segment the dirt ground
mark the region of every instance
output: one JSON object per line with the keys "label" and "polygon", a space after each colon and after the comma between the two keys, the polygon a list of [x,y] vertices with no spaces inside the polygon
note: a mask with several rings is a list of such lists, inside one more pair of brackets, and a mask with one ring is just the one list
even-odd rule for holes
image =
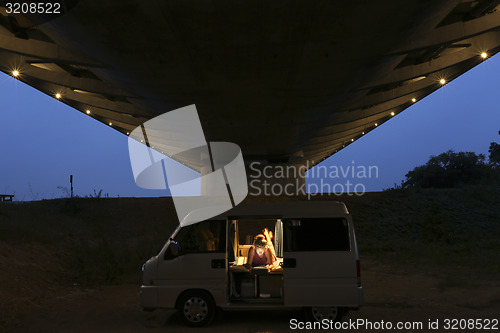
{"label": "dirt ground", "polygon": [[[414,329],[392,330],[402,332],[444,332],[444,319],[500,319],[500,281],[499,277],[477,275],[474,273],[457,275],[449,273],[416,272],[411,267],[399,268],[381,265],[365,257],[362,262],[362,280],[365,291],[365,304],[359,311],[350,313],[344,320],[365,319],[372,322],[384,320],[395,325],[398,321],[423,323],[423,329]],[[114,286],[107,286],[91,289],[85,289],[78,286],[56,288],[40,291],[40,297],[35,297],[23,307],[18,307],[8,323],[4,327],[0,327],[0,332],[151,332],[192,332],[192,329],[184,327],[174,311],[160,310],[151,313],[142,311],[139,307],[138,284],[125,284]],[[290,319],[304,320],[302,314],[294,311],[283,311],[249,312],[221,312],[212,325],[198,331],[235,332],[283,332],[292,331],[289,326]],[[391,330],[362,328],[341,330],[347,332],[385,332]],[[429,319],[439,319],[440,328],[436,330],[427,329]],[[29,280],[24,281],[29,285]]]}

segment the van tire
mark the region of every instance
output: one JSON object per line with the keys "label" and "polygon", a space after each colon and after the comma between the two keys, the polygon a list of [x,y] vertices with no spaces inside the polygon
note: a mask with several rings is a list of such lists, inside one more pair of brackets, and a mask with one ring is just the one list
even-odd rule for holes
{"label": "van tire", "polygon": [[200,327],[208,325],[213,321],[216,313],[216,308],[215,303],[212,297],[208,292],[201,290],[191,290],[193,291],[188,291],[181,295],[178,301],[178,305],[177,309],[180,316],[185,325],[192,327]]}
{"label": "van tire", "polygon": [[304,310],[307,319],[314,322],[319,322],[324,319],[327,319],[336,322],[341,321],[344,313],[344,309],[340,307],[332,306],[330,307],[305,307]]}

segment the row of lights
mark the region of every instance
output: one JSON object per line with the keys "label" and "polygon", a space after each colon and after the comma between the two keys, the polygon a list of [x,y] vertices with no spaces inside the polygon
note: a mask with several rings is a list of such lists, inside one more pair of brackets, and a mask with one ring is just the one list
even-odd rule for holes
{"label": "row of lights", "polygon": [[[412,103],[416,103],[417,99],[416,98],[412,98],[411,101]],[[391,112],[390,114],[391,116],[395,116],[395,112]],[[378,123],[374,123],[374,126],[377,127],[378,125]],[[362,130],[361,135],[363,135],[366,133],[363,131]],[[442,81],[445,81],[441,84],[445,84],[446,82],[443,78]],[[353,138],[352,137],[351,142],[354,142],[355,139]],[[345,147],[345,145],[342,146]]]}
{"label": "row of lights", "polygon": [[[391,116],[395,116],[395,113],[393,112],[391,112]],[[363,131],[362,130],[361,135],[365,135],[365,132]],[[353,138],[351,138],[351,142],[353,142],[356,140]],[[374,123],[374,126],[377,127],[378,125],[378,123]],[[414,102],[416,102],[416,99],[414,98],[411,100]],[[342,145],[342,148],[345,148],[346,144]],[[334,152],[336,153],[339,151],[337,150]],[[325,157],[323,160],[326,159]]]}
{"label": "row of lights", "polygon": [[[62,97],[63,96],[59,93],[56,93],[55,96],[56,99],[60,100]],[[87,115],[90,115],[91,113],[92,112],[88,109],[85,111]],[[111,122],[109,122],[108,125],[111,126],[114,124]],[[128,131],[127,134],[128,135],[129,135]]]}
{"label": "row of lights", "polygon": [[[414,103],[416,102],[416,98],[412,98],[412,102]],[[395,116],[395,112],[391,112],[390,114],[391,116]],[[377,127],[378,127],[378,123],[374,123],[374,126]],[[362,130],[361,135],[365,135],[365,132],[363,131]],[[352,137],[351,142],[354,142],[355,139],[353,138]],[[345,145],[342,146],[345,147]]]}
{"label": "row of lights", "polygon": [[[414,96],[411,100],[412,103],[416,103],[417,101],[417,100]],[[444,85],[446,82],[443,78],[442,80],[441,78],[440,83]],[[391,112],[390,114],[391,116],[395,116],[395,112]],[[377,127],[378,125],[378,123],[374,123],[374,126]],[[362,130],[361,135],[363,135],[366,133],[363,131]],[[355,139],[353,138],[352,137],[351,142],[354,142]],[[341,146],[344,147],[345,147],[345,145]]]}
{"label": "row of lights", "polygon": [[[87,115],[90,115],[91,113],[92,112],[88,109],[85,111]],[[113,125],[112,122],[109,122],[109,126],[112,126]],[[128,136],[128,131],[127,134]]]}
{"label": "row of lights", "polygon": [[[412,103],[416,103],[417,99],[415,98],[413,98],[411,99]],[[390,114],[391,116],[395,116],[395,112],[391,112]],[[378,123],[374,123],[374,126],[377,127],[378,125]],[[361,135],[363,135],[366,133],[363,131],[362,130]],[[352,137],[351,142],[354,142],[355,139],[353,138]],[[445,81],[443,84],[446,83]],[[345,147],[345,145],[342,146]]]}
{"label": "row of lights", "polygon": [[[12,72],[12,76],[16,78],[19,77],[20,74],[18,70],[13,70]],[[482,59],[486,59],[489,55],[485,52],[482,52],[480,55]],[[446,80],[442,77],[439,81],[439,82],[442,86],[446,84]],[[59,100],[60,98],[61,100],[62,96],[60,93],[55,93],[55,98]],[[417,101],[415,97],[410,100],[414,103]],[[87,115],[91,114],[90,110],[86,110]],[[395,112],[391,112],[391,116],[395,116]],[[377,127],[379,123],[374,123],[375,127]],[[109,122],[109,126],[112,126],[112,122]],[[352,138],[350,142],[354,142],[354,138]],[[364,131],[360,134],[365,135]],[[131,133],[127,132],[126,135],[130,134]],[[342,146],[345,147],[345,146],[346,145]]]}
{"label": "row of lights", "polygon": [[[413,98],[411,99],[412,103],[416,103],[417,99],[415,98]],[[395,112],[391,112],[390,114],[391,116],[395,116]],[[374,123],[374,126],[377,127],[378,127],[378,123]],[[365,135],[365,132],[363,131],[362,130],[361,135]],[[352,137],[351,142],[354,142],[355,139],[353,138]],[[345,147],[345,145],[342,146]]]}
{"label": "row of lights", "polygon": [[[19,77],[20,73],[18,70],[13,70],[12,72],[12,76],[16,78]],[[53,96],[57,99],[60,100],[62,97],[61,93],[57,93]],[[90,115],[91,113],[91,111],[87,109],[86,112],[87,115]],[[113,125],[112,122],[109,122],[109,126],[111,126]],[[127,131],[127,135],[129,134]]]}
{"label": "row of lights", "polygon": [[[447,83],[446,79],[440,77],[439,82],[441,85],[445,85]],[[486,52],[482,52],[480,55],[481,58],[484,59],[488,58],[488,54]],[[411,100],[412,103],[416,103],[417,101],[417,100],[414,96]],[[395,112],[391,112],[390,114],[391,116],[395,116]],[[377,127],[378,125],[378,123],[374,123],[374,126]],[[366,133],[363,131],[362,130],[361,135],[363,135]],[[352,137],[351,142],[354,142],[355,139],[353,138]],[[341,148],[345,148],[345,144],[341,146],[343,147]],[[339,152],[337,151],[339,150],[335,150],[335,153]],[[325,160],[326,158],[326,157],[322,159]]]}
{"label": "row of lights", "polygon": [[[482,52],[480,55],[480,57],[484,60],[488,58],[488,54],[486,52]],[[439,82],[441,85],[445,85],[447,82],[445,78],[441,78],[440,77]]]}
{"label": "row of lights", "polygon": [[[17,78],[22,74],[18,71],[20,70],[13,70],[11,73],[12,77]],[[59,100],[62,98],[62,94],[60,93],[56,93],[54,96],[55,98]],[[92,112],[88,109],[85,111],[87,115],[90,115],[91,113]],[[112,126],[114,124],[111,122],[109,122],[108,126]],[[129,134],[130,136],[130,132],[126,132],[127,137]]]}
{"label": "row of lights", "polygon": [[[21,75],[19,71],[17,70],[13,70],[11,73],[11,74],[14,78],[18,78]],[[63,96],[59,93],[57,93],[53,96],[57,99],[61,99],[62,97]]]}

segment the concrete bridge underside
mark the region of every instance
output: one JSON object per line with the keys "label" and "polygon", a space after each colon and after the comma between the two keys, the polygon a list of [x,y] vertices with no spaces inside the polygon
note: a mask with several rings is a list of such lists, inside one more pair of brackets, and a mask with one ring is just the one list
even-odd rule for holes
{"label": "concrete bridge underside", "polygon": [[[63,1],[68,11],[62,15],[38,26],[33,16],[7,15],[4,7],[0,7],[0,70],[10,75],[18,71],[18,79],[53,97],[58,93],[61,101],[126,135],[142,123],[163,113],[190,104],[196,104],[207,141],[229,141],[240,145],[247,161],[301,165],[318,163],[365,135],[437,89],[500,51],[500,20],[499,1],[450,0],[328,1],[236,1],[85,0],[81,1]],[[168,148],[169,142],[162,142],[157,149]]]}

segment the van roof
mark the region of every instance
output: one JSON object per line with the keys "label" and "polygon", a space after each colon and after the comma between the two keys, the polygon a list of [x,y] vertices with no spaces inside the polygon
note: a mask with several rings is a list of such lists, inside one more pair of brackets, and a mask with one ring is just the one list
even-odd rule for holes
{"label": "van roof", "polygon": [[225,219],[228,217],[255,217],[264,216],[286,218],[326,217],[342,217],[348,215],[349,213],[344,203],[336,201],[289,201],[291,202],[268,203],[259,203],[241,204],[226,212],[210,219],[212,220]]}

